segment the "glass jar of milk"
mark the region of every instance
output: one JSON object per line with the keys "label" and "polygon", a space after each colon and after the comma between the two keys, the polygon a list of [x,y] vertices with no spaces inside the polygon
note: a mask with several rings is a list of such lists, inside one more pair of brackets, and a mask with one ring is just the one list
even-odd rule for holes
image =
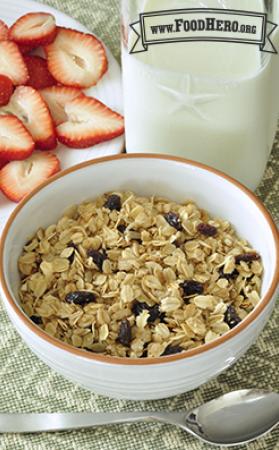
{"label": "glass jar of milk", "polygon": [[[196,25],[185,13],[185,9],[210,9],[217,8],[225,12],[229,10],[245,11],[248,16],[255,12],[260,14],[267,13],[269,19],[275,21],[277,1],[251,0],[122,0],[122,55],[126,132],[126,152],[162,153],[180,156],[207,164],[232,176],[254,190],[262,177],[271,149],[276,129],[279,107],[279,55],[260,51],[260,45],[252,45],[245,42],[231,42],[230,37],[235,38],[235,26],[228,20],[220,25],[215,21],[216,32],[222,26],[227,41],[211,40],[180,41],[179,32],[190,31],[200,26],[197,15]],[[243,25],[243,39],[253,39],[253,27],[249,17],[240,17],[240,21]],[[273,41],[275,46],[279,44],[279,33],[275,29]],[[148,31],[140,22],[150,20],[150,12],[152,16]],[[156,40],[156,45],[147,43]],[[209,35],[214,37],[211,29]],[[249,28],[245,27],[245,19]],[[183,12],[180,16],[177,11]]]}

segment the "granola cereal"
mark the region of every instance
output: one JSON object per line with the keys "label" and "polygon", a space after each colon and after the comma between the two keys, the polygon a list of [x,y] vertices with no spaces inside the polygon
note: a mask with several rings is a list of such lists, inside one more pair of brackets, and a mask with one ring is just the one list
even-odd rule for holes
{"label": "granola cereal", "polygon": [[21,279],[19,294],[23,309],[33,322],[55,338],[86,351],[101,353],[113,356],[137,358],[170,355],[200,346],[217,338],[239,324],[255,307],[259,301],[263,269],[260,256],[248,243],[237,235],[228,221],[210,217],[208,213],[200,208],[192,201],[186,201],[180,204],[164,198],[156,197],[144,198],[130,192],[114,192],[69,208],[56,223],[38,231],[26,244],[18,262]]}

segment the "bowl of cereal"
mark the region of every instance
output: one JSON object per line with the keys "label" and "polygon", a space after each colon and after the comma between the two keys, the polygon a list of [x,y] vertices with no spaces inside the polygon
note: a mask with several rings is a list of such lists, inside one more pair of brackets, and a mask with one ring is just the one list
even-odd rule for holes
{"label": "bowl of cereal", "polygon": [[1,294],[9,316],[24,341],[37,356],[52,368],[67,378],[95,392],[112,397],[139,400],[169,397],[196,388],[232,365],[253,344],[270,316],[275,302],[279,276],[279,249],[278,232],[269,214],[256,196],[236,181],[209,167],[179,158],[159,155],[129,154],[89,161],[60,173],[42,185],[20,203],[8,221],[2,236],[0,252]]}

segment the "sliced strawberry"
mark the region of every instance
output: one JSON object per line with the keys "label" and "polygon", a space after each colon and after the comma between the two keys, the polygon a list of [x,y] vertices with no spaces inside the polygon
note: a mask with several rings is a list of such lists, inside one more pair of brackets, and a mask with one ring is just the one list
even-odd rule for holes
{"label": "sliced strawberry", "polygon": [[8,27],[0,18],[0,41],[7,40],[8,40]]}
{"label": "sliced strawberry", "polygon": [[19,201],[44,181],[60,170],[60,162],[56,156],[48,152],[42,153],[37,152],[24,161],[14,161],[9,163],[1,170],[0,177],[0,187],[3,193],[11,200],[15,202]]}
{"label": "sliced strawberry", "polygon": [[40,90],[40,93],[44,99],[48,106],[53,119],[56,126],[60,125],[63,122],[67,121],[67,116],[65,112],[65,105],[78,96],[83,95],[81,91],[77,88],[68,87],[64,86],[54,86]]}
{"label": "sliced strawberry", "polygon": [[27,67],[29,75],[29,79],[27,83],[28,86],[32,86],[36,89],[42,89],[56,84],[56,80],[53,78],[48,69],[47,62],[45,59],[39,56],[33,56],[27,55],[23,58]]}
{"label": "sliced strawberry", "polygon": [[55,17],[50,14],[42,12],[37,13],[29,13],[19,18],[12,26],[9,31],[9,39],[19,44],[19,45],[28,46],[30,50],[30,48],[35,48],[41,45],[47,45],[51,43],[55,38],[57,32],[56,27]]}
{"label": "sliced strawberry", "polygon": [[21,44],[17,44],[21,53],[24,55],[28,54],[30,52],[35,49],[33,46],[30,46]]}
{"label": "sliced strawberry", "polygon": [[30,133],[36,145],[36,148],[44,150],[50,150],[55,148],[57,144],[54,125],[48,108],[40,93],[33,88],[28,86],[21,86],[16,88],[10,100],[9,104],[1,108],[0,113],[13,114],[17,116],[22,122]]}
{"label": "sliced strawberry", "polygon": [[28,71],[23,59],[22,55],[18,47],[14,42],[6,41],[0,41],[0,73],[9,77],[12,81],[14,85],[18,85],[25,84],[28,79]]}
{"label": "sliced strawberry", "polygon": [[26,129],[19,119],[12,115],[2,115],[0,118],[0,156],[1,160],[7,161],[12,160],[21,160],[26,158],[30,156],[34,149],[35,145],[33,140],[30,134]]}
{"label": "sliced strawberry", "polygon": [[105,48],[101,42],[93,35],[87,34],[74,30],[58,27],[58,32],[56,38],[53,43],[49,45],[45,48],[47,56],[49,69],[54,78],[60,83],[69,86],[84,88],[94,86],[106,71],[108,66]]}
{"label": "sliced strawberry", "polygon": [[9,101],[14,89],[12,81],[7,76],[3,75],[0,74],[0,106],[6,105]]}
{"label": "sliced strawberry", "polygon": [[0,171],[6,164],[10,161],[8,161],[4,159],[0,158]]}
{"label": "sliced strawberry", "polygon": [[57,128],[57,136],[59,141],[72,148],[83,148],[91,146],[104,141],[109,140],[123,134],[124,130],[124,120],[121,115],[113,111],[96,99],[81,95],[65,105],[65,111],[68,117],[67,121],[61,124]]}

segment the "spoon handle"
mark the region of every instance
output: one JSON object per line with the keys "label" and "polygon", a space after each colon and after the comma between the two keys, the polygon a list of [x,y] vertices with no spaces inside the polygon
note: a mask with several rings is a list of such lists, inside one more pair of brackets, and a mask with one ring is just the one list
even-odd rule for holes
{"label": "spoon handle", "polygon": [[149,422],[160,422],[178,425],[185,416],[185,413],[159,412],[114,412],[110,413],[58,413],[26,414],[20,414],[0,413],[0,433],[28,433],[49,432],[78,429],[113,424],[140,422],[142,421]]}

